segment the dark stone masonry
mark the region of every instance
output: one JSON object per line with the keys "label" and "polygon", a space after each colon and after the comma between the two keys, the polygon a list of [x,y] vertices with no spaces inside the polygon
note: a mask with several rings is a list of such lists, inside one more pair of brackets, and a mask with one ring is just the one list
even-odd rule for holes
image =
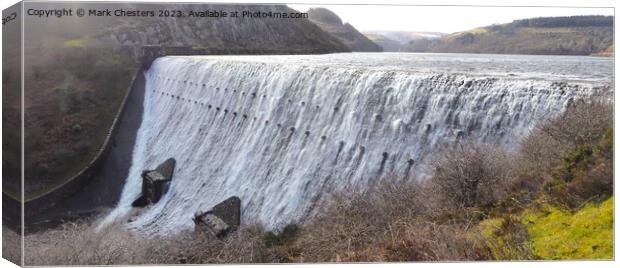
{"label": "dark stone masonry", "polygon": [[154,170],[149,170],[143,171],[142,176],[143,181],[142,188],[142,195],[132,203],[132,207],[142,207],[157,203],[166,192],[168,185],[172,178],[176,162],[174,158],[170,158],[161,164]]}
{"label": "dark stone masonry", "polygon": [[217,237],[220,238],[224,237],[238,228],[240,224],[240,214],[241,202],[240,198],[236,196],[233,196],[216,205],[210,210],[206,212],[197,211],[193,219],[195,226],[195,231],[201,233],[207,232],[211,233]]}

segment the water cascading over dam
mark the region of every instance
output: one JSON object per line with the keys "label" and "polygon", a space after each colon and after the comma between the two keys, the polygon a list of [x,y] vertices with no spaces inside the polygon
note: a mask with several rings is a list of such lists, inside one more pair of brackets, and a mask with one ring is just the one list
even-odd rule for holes
{"label": "water cascading over dam", "polygon": [[484,72],[453,70],[438,63],[414,64],[405,60],[388,67],[377,57],[378,67],[365,63],[362,56],[250,56],[166,57],[157,59],[146,73],[144,115],[133,153],[133,165],[117,208],[108,217],[108,221],[129,212],[133,201],[141,194],[141,171],[155,168],[158,164],[172,157],[178,161],[169,190],[158,203],[146,209],[127,227],[147,233],[168,234],[193,227],[192,216],[198,210],[206,210],[234,194],[242,199],[242,223],[261,222],[273,228],[305,219],[322,198],[335,191],[364,189],[387,175],[411,180],[424,176],[424,162],[440,145],[464,138],[511,148],[540,120],[562,112],[571,101],[598,93],[594,76],[582,81],[559,83],[556,78],[571,80],[570,66],[558,65],[552,79],[538,73],[500,74],[504,63],[496,65],[488,64]]}

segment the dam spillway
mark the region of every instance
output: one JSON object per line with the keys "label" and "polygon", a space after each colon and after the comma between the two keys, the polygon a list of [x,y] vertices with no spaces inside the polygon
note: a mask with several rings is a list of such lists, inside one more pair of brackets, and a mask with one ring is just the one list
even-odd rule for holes
{"label": "dam spillway", "polygon": [[118,205],[107,218],[107,223],[129,213],[133,201],[141,194],[141,171],[153,168],[168,158],[176,158],[177,166],[169,190],[158,203],[145,209],[137,218],[126,225],[130,229],[153,234],[168,234],[194,227],[191,218],[196,211],[207,209],[234,194],[242,199],[242,223],[260,222],[271,228],[306,219],[314,210],[317,203],[332,192],[362,190],[388,175],[405,180],[425,177],[425,162],[439,146],[464,139],[512,148],[540,121],[562,112],[571,102],[594,95],[608,95],[613,60],[588,57],[570,57],[477,55],[375,54],[354,53],[307,56],[190,56],[157,58],[146,73],[144,113],[133,152],[132,165]]}

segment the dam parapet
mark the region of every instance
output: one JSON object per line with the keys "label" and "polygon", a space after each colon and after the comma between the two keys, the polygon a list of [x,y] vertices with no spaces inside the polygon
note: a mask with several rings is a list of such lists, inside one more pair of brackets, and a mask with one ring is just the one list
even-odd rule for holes
{"label": "dam parapet", "polygon": [[284,55],[307,54],[320,54],[329,53],[329,50],[319,48],[313,49],[247,49],[225,48],[213,48],[190,46],[172,46],[150,45],[143,45],[141,52],[141,59],[142,65],[145,70],[149,69],[153,61],[158,57],[171,56],[207,55]]}

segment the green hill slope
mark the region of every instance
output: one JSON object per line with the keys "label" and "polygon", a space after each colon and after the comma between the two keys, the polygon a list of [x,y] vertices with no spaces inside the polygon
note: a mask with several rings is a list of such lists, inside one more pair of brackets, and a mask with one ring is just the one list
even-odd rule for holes
{"label": "green hill slope", "polygon": [[440,39],[431,40],[427,39],[421,40],[414,40],[404,47],[403,51],[414,52],[480,53],[515,54],[579,55],[599,54],[606,51],[613,46],[613,16],[572,16],[570,17],[549,17],[519,20],[506,24],[488,26],[447,35]]}

